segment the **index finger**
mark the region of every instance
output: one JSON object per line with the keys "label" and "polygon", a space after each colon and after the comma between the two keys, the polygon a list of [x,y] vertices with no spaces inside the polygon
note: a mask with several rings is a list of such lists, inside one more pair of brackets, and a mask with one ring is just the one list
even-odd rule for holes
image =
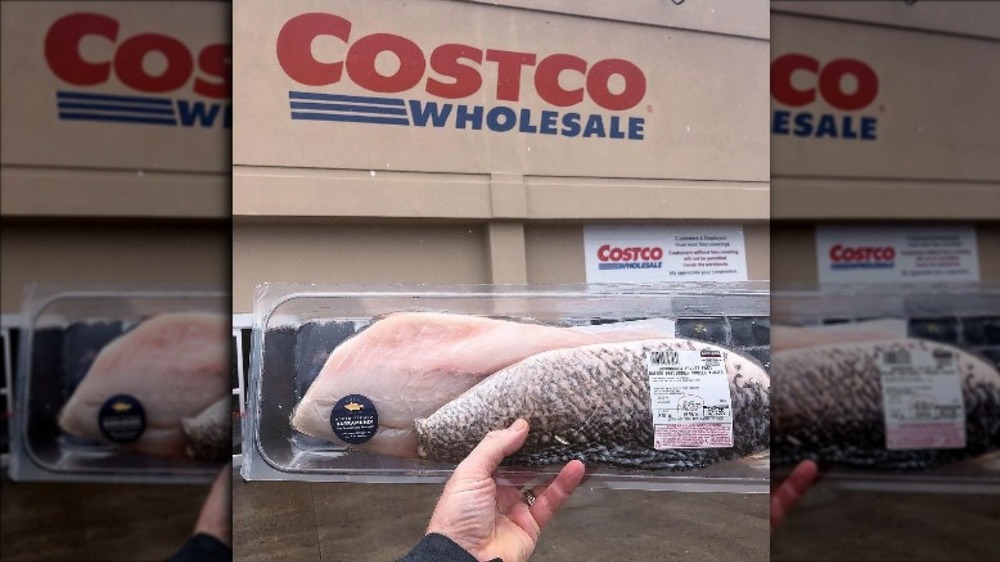
{"label": "index finger", "polygon": [[787,513],[801,498],[813,483],[818,475],[818,468],[814,461],[806,460],[797,465],[789,477],[776,488],[772,495],[771,502],[771,526],[773,530],[783,520]]}
{"label": "index finger", "polygon": [[580,460],[572,460],[564,466],[553,482],[541,493],[531,505],[529,509],[540,530],[544,528],[555,513],[559,510],[581,483],[585,474],[585,466]]}

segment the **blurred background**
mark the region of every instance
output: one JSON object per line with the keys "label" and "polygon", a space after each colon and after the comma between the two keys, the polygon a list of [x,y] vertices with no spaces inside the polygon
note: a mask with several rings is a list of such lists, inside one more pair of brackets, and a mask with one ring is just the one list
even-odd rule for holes
{"label": "blurred background", "polygon": [[[2,559],[9,560],[163,560],[179,549],[191,534],[218,464],[206,469],[186,461],[111,451],[104,445],[63,433],[54,426],[55,415],[104,348],[144,320],[163,312],[212,309],[228,319],[228,301],[219,297],[228,290],[230,250],[230,8],[225,2],[147,2],[5,1],[1,2],[2,141],[0,156],[2,232],[0,239],[3,378],[2,383]],[[27,411],[17,411],[18,371],[32,379],[32,435],[24,439],[20,469],[13,470],[15,419],[27,420]],[[225,387],[208,389],[230,400],[228,327],[218,350],[226,362]],[[192,302],[190,291],[217,295]],[[38,283],[33,299],[26,296],[25,288]],[[152,416],[160,405],[146,403],[146,414]],[[153,391],[154,402],[166,397],[162,391]],[[142,376],[158,376],[153,365]],[[139,299],[136,291],[154,291]]]}
{"label": "blurred background", "polygon": [[[1000,557],[1000,458],[996,450],[1000,419],[996,369],[1000,362],[1000,73],[1000,4],[972,2],[778,2],[771,3],[772,321],[772,487],[787,477],[796,459],[818,458],[821,478],[772,536],[771,555],[773,560],[994,560]],[[827,390],[801,382],[804,346],[838,345],[840,354],[860,350],[879,340],[936,342],[958,350],[994,378],[978,400],[967,385],[964,403],[982,414],[968,419],[966,441],[954,449],[886,452],[883,420],[864,412],[882,412],[881,403],[868,410],[857,371],[834,366],[818,378]],[[794,419],[796,406],[822,395],[839,397],[852,411],[833,404]],[[823,452],[799,438],[816,431],[831,440]],[[878,450],[862,461],[867,441]]]}

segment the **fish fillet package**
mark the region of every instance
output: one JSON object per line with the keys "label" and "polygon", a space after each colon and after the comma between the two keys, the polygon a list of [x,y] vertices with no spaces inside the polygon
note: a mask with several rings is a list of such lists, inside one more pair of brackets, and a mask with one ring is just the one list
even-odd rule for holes
{"label": "fish fillet package", "polygon": [[525,445],[502,463],[501,477],[522,484],[554,474],[572,458],[586,463],[591,485],[706,491],[763,492],[767,491],[770,404],[768,299],[766,283],[641,286],[420,286],[354,287],[287,284],[262,284],[256,293],[247,413],[244,428],[242,474],[246,480],[301,480],[405,483],[442,481],[488,432],[526,418],[530,427]]}
{"label": "fish fillet package", "polygon": [[231,457],[231,320],[223,294],[188,290],[116,288],[76,290],[43,286],[32,288],[24,307],[24,327],[17,384],[11,477],[16,480],[37,480],[111,482],[189,483],[209,481]]}
{"label": "fish fillet package", "polygon": [[1000,287],[978,284],[955,286],[847,286],[810,292],[775,292],[773,296],[772,359],[771,371],[775,380],[771,412],[772,460],[778,474],[804,459],[815,459],[830,477],[840,478],[847,485],[886,489],[1000,491]]}

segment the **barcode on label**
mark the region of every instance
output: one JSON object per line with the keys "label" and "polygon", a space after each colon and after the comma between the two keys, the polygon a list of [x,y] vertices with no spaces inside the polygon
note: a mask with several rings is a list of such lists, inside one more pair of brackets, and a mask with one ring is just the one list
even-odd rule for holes
{"label": "barcode on label", "polygon": [[662,351],[651,351],[649,359],[650,365],[655,367],[662,366],[671,366],[679,364],[679,357],[677,352],[673,350],[664,350]]}
{"label": "barcode on label", "polygon": [[899,350],[893,350],[885,351],[883,355],[884,363],[890,365],[903,365],[912,363],[909,351],[901,349]]}

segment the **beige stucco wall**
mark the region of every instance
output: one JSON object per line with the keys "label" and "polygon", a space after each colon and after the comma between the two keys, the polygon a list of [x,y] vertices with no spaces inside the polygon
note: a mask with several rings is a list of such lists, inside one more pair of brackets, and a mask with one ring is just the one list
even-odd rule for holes
{"label": "beige stucco wall", "polygon": [[668,4],[659,0],[631,0],[626,11],[614,3],[603,0],[470,0],[476,3],[532,9],[542,12],[569,13],[614,21],[654,24],[681,29],[729,34],[743,37],[768,38],[770,29],[766,0],[702,0],[698,2],[687,2],[679,1]]}
{"label": "beige stucco wall", "polygon": [[404,223],[338,222],[325,220],[297,220],[292,222],[237,220],[233,226],[233,312],[251,312],[253,288],[261,282],[347,283],[486,283],[490,281],[485,229],[482,224],[468,222],[427,224],[410,221]]}
{"label": "beige stucco wall", "polygon": [[[251,312],[253,287],[260,282],[351,283],[373,284],[384,283],[581,283],[585,281],[583,238],[583,225],[579,223],[490,223],[457,221],[428,223],[413,221],[373,221],[318,219],[279,220],[275,219],[238,219],[234,225],[233,244],[233,312]],[[748,276],[754,280],[768,279],[770,247],[767,224],[743,224],[748,260]],[[504,278],[510,270],[523,272],[520,278]],[[499,225],[515,232],[496,232]],[[493,271],[493,265],[499,262],[503,271]],[[513,237],[513,244],[507,246],[505,237]]]}
{"label": "beige stucco wall", "polygon": [[992,3],[973,0],[950,0],[943,2],[880,0],[876,1],[856,2],[849,0],[772,0],[771,5],[772,12],[791,13],[824,17],[848,21],[878,24],[917,30],[922,30],[976,37],[1000,39],[1000,12]]}
{"label": "beige stucco wall", "polygon": [[138,222],[134,221],[17,221],[5,219],[0,234],[0,284],[0,309],[5,313],[17,312],[21,307],[23,286],[28,283],[109,284],[120,286],[135,284],[139,287],[180,285],[222,290],[229,284],[230,235],[228,223],[209,221]]}
{"label": "beige stucco wall", "polygon": [[[876,140],[860,140],[772,135],[772,219],[815,220],[857,219],[986,220],[1000,217],[1000,126],[1000,112],[995,111],[1000,94],[1000,34],[988,24],[1000,22],[1000,5],[989,3],[919,3],[912,7],[896,1],[862,4],[846,2],[778,2],[773,5],[771,60],[790,54],[807,55],[824,65],[835,59],[857,59],[868,65],[878,77],[878,94],[868,107],[850,111],[837,110],[818,95],[814,102],[794,109],[772,99],[772,109],[848,118],[874,117],[878,121]],[[817,79],[805,70],[791,75],[796,89],[813,88]]]}

